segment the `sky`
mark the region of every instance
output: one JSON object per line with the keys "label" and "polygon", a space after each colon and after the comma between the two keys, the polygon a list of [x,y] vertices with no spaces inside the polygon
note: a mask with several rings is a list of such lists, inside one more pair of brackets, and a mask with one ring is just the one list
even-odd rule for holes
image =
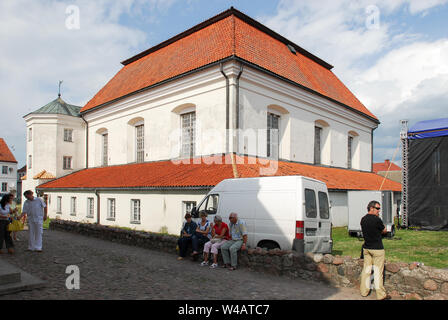
{"label": "sky", "polygon": [[63,80],[62,95],[66,102],[81,106],[87,103],[121,67],[120,62],[173,36],[233,6],[334,66],[333,71],[367,108],[377,116],[382,123],[374,133],[374,163],[392,159],[399,164],[401,157],[399,146],[400,120],[407,119],[410,127],[418,121],[448,117],[448,0],[317,0],[313,1],[297,0],[61,0],[0,0],[0,106],[2,113],[0,120],[0,136],[5,139],[22,167],[25,163],[26,151],[26,131],[23,116],[57,98],[59,80]]}

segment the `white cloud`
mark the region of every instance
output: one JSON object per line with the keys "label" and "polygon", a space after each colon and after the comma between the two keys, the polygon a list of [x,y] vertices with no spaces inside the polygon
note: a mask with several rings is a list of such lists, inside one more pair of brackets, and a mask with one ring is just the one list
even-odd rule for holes
{"label": "white cloud", "polygon": [[[134,14],[143,17],[150,14],[156,15],[157,10],[164,10],[173,4],[174,0],[127,0],[113,1],[109,0],[37,1],[13,0],[15,1],[0,1],[0,89],[2,117],[0,117],[0,128],[9,128],[1,131],[1,136],[5,138],[9,144],[17,146],[15,154],[19,161],[24,164],[25,152],[25,125],[22,116],[44,105],[57,97],[58,80],[64,80],[62,90],[64,101],[82,106],[121,68],[120,62],[138,52],[148,39],[143,31],[121,25],[120,19],[124,14],[132,18]],[[66,28],[66,8],[70,5],[78,6],[80,13],[80,30],[70,30]]]}

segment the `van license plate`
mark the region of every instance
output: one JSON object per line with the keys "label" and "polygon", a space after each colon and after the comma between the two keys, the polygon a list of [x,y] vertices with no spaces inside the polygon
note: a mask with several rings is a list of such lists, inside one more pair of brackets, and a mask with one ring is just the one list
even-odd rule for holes
{"label": "van license plate", "polygon": [[317,229],[315,228],[306,228],[306,235],[309,236],[315,236],[316,234]]}

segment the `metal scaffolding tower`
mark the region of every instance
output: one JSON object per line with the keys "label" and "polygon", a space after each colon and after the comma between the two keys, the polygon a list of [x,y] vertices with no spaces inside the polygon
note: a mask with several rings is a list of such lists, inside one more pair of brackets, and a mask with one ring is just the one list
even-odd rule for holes
{"label": "metal scaffolding tower", "polygon": [[402,226],[408,228],[408,168],[408,151],[409,146],[408,133],[408,120],[401,120],[401,131],[400,135],[402,146],[402,206],[401,210],[402,214]]}

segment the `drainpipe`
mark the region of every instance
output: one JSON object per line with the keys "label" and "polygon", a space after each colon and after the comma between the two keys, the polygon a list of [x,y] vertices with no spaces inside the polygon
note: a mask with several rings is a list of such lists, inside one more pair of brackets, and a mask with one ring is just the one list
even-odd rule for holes
{"label": "drainpipe", "polygon": [[97,197],[97,224],[100,225],[100,198],[99,194],[98,189],[95,189],[94,192]]}
{"label": "drainpipe", "polygon": [[374,130],[377,128],[373,128],[371,132],[371,172],[373,172],[373,140]]}
{"label": "drainpipe", "polygon": [[88,158],[88,154],[89,138],[89,130],[88,123],[84,118],[82,115],[81,118],[85,123],[86,125],[86,150],[85,148],[86,155],[85,153],[86,161],[86,169],[90,168],[89,167]]}
{"label": "drainpipe", "polygon": [[236,131],[236,141],[235,146],[236,146],[235,150],[237,154],[239,150],[239,137],[240,121],[240,117],[239,113],[240,113],[239,99],[240,83],[239,81],[241,76],[243,72],[243,66],[241,63],[239,73],[236,79],[236,103],[235,107],[236,121],[235,127]]}
{"label": "drainpipe", "polygon": [[230,102],[229,85],[229,80],[228,76],[224,73],[223,67],[223,63],[220,63],[220,70],[226,80],[226,154],[229,153],[229,106]]}

